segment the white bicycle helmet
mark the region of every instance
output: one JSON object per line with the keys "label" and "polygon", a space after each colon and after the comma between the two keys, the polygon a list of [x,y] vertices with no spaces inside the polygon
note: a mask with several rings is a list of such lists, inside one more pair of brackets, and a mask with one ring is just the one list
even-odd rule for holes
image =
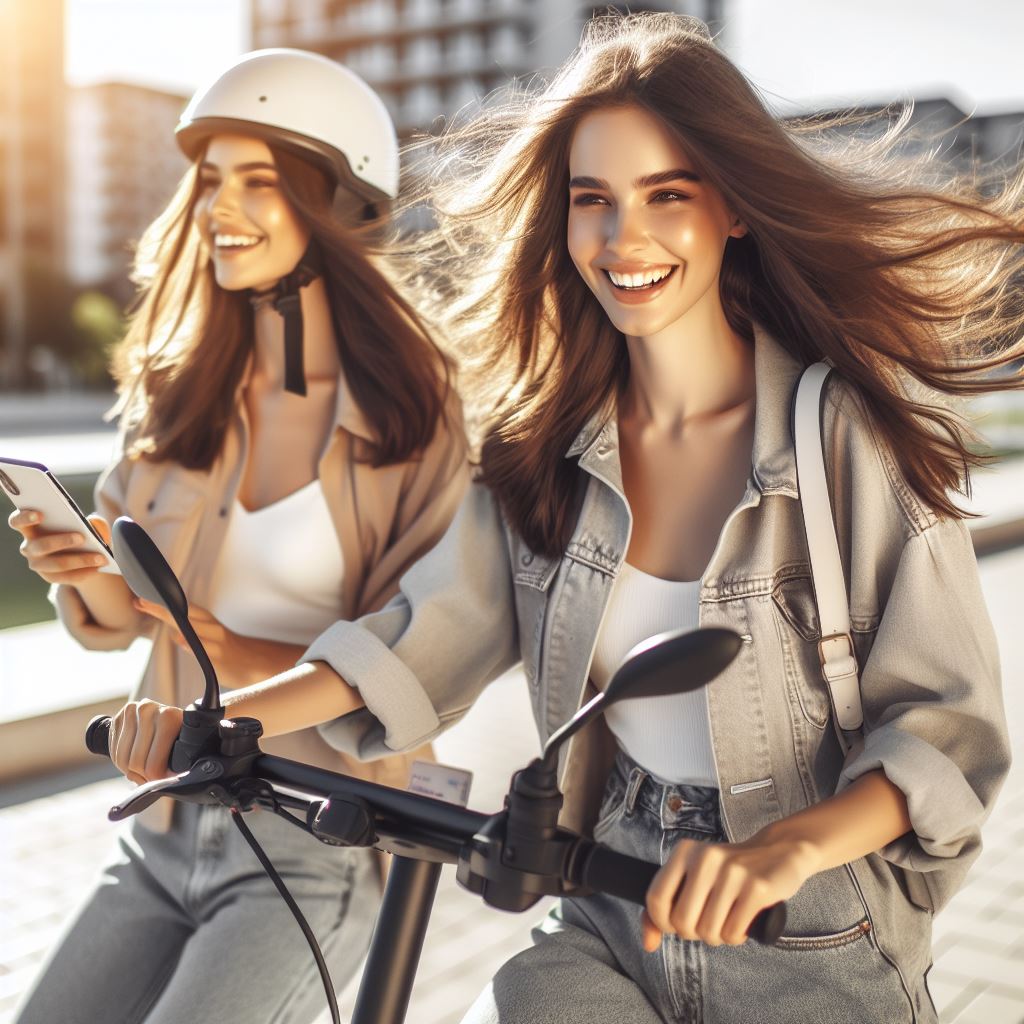
{"label": "white bicycle helmet", "polygon": [[193,96],[181,116],[175,132],[179,146],[190,159],[195,159],[204,141],[214,133],[241,130],[287,149],[325,169],[335,181],[371,202],[398,197],[399,159],[396,133],[388,111],[376,93],[355,73],[323,55],[297,49],[273,48],[249,52]]}

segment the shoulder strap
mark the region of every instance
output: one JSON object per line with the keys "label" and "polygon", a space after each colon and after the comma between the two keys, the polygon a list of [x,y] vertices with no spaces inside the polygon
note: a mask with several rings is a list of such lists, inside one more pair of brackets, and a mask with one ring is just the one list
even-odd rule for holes
{"label": "shoulder strap", "polygon": [[824,464],[821,416],[825,382],[833,369],[828,363],[818,362],[808,367],[801,376],[794,398],[793,428],[799,493],[821,633],[818,649],[822,674],[829,691],[837,734],[844,753],[849,750],[863,724],[858,668],[851,633],[846,587],[829,497]]}

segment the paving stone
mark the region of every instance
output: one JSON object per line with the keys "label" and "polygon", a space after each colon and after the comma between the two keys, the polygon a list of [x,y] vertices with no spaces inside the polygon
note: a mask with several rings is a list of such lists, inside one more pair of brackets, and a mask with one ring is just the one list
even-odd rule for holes
{"label": "paving stone", "polygon": [[939,1014],[941,1024],[948,1024],[971,1000],[978,993],[984,989],[984,984],[967,977],[959,976],[952,972],[948,972],[943,976],[937,977],[934,968],[928,978],[928,988]]}
{"label": "paving stone", "polygon": [[993,988],[988,988],[976,995],[956,1017],[952,1018],[951,1024],[1022,1024],[1024,1020],[1024,989],[1020,989],[1015,992]]}
{"label": "paving stone", "polygon": [[1015,986],[1021,983],[1024,972],[1020,958],[997,950],[989,944],[981,945],[965,938],[935,959],[935,972],[945,969],[992,984]]}

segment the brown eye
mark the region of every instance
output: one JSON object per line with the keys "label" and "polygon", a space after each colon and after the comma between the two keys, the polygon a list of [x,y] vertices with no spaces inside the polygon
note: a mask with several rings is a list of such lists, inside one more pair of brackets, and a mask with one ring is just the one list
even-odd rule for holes
{"label": "brown eye", "polygon": [[573,198],[572,202],[574,206],[588,206],[606,204],[607,202],[604,197],[594,194],[580,194]]}

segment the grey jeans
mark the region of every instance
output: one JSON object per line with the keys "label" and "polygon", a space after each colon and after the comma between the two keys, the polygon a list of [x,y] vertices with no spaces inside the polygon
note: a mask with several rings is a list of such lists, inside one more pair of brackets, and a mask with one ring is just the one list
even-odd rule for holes
{"label": "grey jeans", "polygon": [[[817,934],[787,933],[771,948],[750,941],[741,946],[712,947],[670,936],[654,954],[642,950],[639,907],[610,896],[562,899],[533,933],[534,945],[506,963],[470,1009],[462,1024],[765,1024],[807,1024],[813,1022],[856,1024],[933,1024],[938,1020],[930,1001],[918,1000],[916,1016],[898,973],[879,952],[866,915],[836,922],[836,930]],[[663,862],[680,838],[723,842],[717,788],[662,783],[620,752],[606,788],[594,838],[619,851],[650,861]]]}
{"label": "grey jeans", "polygon": [[[157,834],[136,823],[120,835],[118,856],[105,867],[95,887],[72,920],[15,1017],[16,1024],[201,1024],[289,1024],[313,1020],[327,1005],[311,951],[284,902],[223,808],[180,804],[171,831]],[[380,877],[372,850],[330,848],[267,811],[247,813],[246,822],[284,879],[322,947],[336,989],[340,991],[358,967],[367,948],[380,898]]]}

